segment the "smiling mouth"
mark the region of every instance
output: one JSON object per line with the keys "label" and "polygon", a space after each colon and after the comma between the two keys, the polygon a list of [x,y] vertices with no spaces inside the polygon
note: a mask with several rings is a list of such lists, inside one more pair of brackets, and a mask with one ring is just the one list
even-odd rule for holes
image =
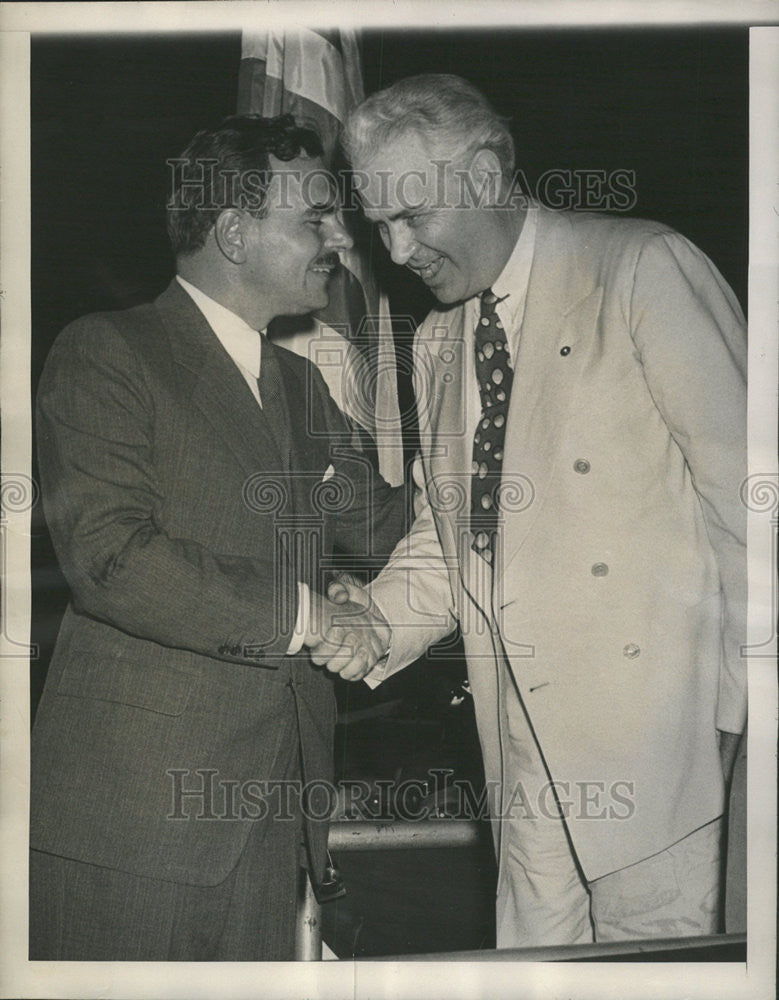
{"label": "smiling mouth", "polygon": [[443,263],[444,257],[440,256],[435,258],[423,266],[407,263],[407,267],[425,282],[429,282],[435,278],[440,270]]}
{"label": "smiling mouth", "polygon": [[339,260],[337,259],[333,259],[319,260],[309,268],[314,273],[329,277],[335,272],[339,265]]}

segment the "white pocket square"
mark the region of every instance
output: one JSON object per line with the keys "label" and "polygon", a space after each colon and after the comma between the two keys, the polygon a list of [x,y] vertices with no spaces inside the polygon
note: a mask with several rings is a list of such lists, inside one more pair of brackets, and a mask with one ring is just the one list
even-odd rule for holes
{"label": "white pocket square", "polygon": [[323,475],[322,482],[326,482],[335,475],[335,471],[334,466],[330,464]]}

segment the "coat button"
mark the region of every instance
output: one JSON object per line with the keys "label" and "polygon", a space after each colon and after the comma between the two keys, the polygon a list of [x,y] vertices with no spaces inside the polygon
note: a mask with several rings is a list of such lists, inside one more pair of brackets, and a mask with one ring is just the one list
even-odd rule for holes
{"label": "coat button", "polygon": [[564,357],[568,356],[570,354],[571,350],[570,346],[565,345],[567,346],[563,346],[560,350],[560,355]]}
{"label": "coat button", "polygon": [[631,643],[626,645],[623,649],[623,654],[626,658],[633,659],[637,658],[640,654],[640,647]]}
{"label": "coat button", "polygon": [[573,467],[576,472],[583,475],[589,473],[591,466],[588,460],[582,459],[577,459],[574,463]]}
{"label": "coat button", "polygon": [[595,563],[591,568],[591,572],[593,576],[600,577],[606,576],[609,572],[609,568],[607,564],[603,563]]}

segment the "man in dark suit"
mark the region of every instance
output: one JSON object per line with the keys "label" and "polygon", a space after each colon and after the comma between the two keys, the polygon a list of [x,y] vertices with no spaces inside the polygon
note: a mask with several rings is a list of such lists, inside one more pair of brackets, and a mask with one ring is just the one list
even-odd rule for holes
{"label": "man in dark suit", "polygon": [[403,531],[403,491],[390,489],[349,446],[350,432],[313,365],[270,343],[261,332],[279,314],[301,314],[325,306],[339,251],[350,247],[316,135],[285,118],[236,117],[196,136],[182,155],[167,216],[178,276],[154,302],[128,311],[87,316],[66,328],[53,347],[40,385],[38,411],[40,465],[47,522],[73,597],[64,618],[35,724],[32,740],[30,950],[33,959],[124,960],[256,960],[293,958],[295,901],[301,846],[315,888],[325,879],[327,805],[312,794],[332,777],[332,742],[335,713],[331,676],[310,661],[324,662],[337,647],[349,650],[327,666],[348,680],[360,679],[375,659],[378,641],[362,608],[327,602],[323,576],[335,547],[359,557],[389,551]]}

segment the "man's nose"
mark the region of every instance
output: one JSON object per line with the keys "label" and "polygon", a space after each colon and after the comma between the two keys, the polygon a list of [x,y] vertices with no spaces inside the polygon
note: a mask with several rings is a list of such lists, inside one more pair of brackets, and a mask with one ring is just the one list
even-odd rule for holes
{"label": "man's nose", "polygon": [[355,243],[340,219],[334,216],[325,241],[325,248],[329,250],[340,251],[345,251],[351,249]]}
{"label": "man's nose", "polygon": [[407,226],[396,225],[388,228],[385,242],[393,262],[403,266],[413,255],[417,248],[416,242]]}

